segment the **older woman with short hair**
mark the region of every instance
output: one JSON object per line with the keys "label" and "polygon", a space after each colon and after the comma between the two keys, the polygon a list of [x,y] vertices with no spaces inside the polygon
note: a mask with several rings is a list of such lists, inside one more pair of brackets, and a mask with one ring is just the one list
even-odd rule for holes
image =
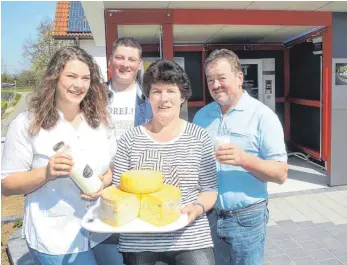
{"label": "older woman with short hair", "polygon": [[217,189],[216,172],[213,146],[208,134],[204,129],[179,118],[180,106],[191,96],[191,88],[189,79],[186,73],[177,63],[163,59],[151,64],[144,75],[143,82],[143,89],[151,104],[154,118],[146,124],[134,128],[123,135],[119,142],[113,172],[113,185],[120,185],[120,175],[125,171],[133,169],[160,169],[165,177],[165,183],[172,184],[180,188],[182,195],[181,203],[186,206],[181,211],[188,214],[189,224],[185,227],[174,232],[149,234],[121,234],[119,247],[127,265],[153,265],[158,261],[179,265],[214,265],[213,247],[208,220],[206,214],[214,205],[217,198]]}

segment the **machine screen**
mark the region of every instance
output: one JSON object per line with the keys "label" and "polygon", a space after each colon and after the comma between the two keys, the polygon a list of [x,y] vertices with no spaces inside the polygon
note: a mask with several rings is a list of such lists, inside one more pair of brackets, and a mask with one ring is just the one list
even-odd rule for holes
{"label": "machine screen", "polygon": [[257,99],[258,99],[258,65],[256,64],[243,64],[241,65],[244,76],[243,89],[247,91],[251,96]]}

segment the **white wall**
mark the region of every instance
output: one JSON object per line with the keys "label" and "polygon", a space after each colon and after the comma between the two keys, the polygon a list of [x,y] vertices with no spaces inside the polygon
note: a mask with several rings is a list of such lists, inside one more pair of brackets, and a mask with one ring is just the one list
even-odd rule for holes
{"label": "white wall", "polygon": [[103,75],[104,81],[107,81],[107,69],[106,50],[106,46],[96,46],[94,40],[80,40],[80,48],[84,49],[87,52],[92,56],[94,57],[94,59],[100,68],[101,72]]}
{"label": "white wall", "polygon": [[340,185],[347,185],[346,164],[346,155],[347,143],[346,139],[347,131],[346,119],[347,111],[347,84],[337,84],[335,79],[336,63],[347,63],[347,37],[346,33],[347,21],[347,12],[333,12],[333,55],[332,80],[332,97],[331,138],[331,167],[330,184],[331,186]]}

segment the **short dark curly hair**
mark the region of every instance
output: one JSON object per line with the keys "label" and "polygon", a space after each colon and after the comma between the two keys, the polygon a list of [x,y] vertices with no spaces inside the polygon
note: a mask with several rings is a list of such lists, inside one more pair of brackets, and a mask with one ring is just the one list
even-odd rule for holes
{"label": "short dark curly hair", "polygon": [[181,94],[181,98],[187,100],[192,96],[191,86],[189,78],[187,74],[182,67],[175,62],[170,60],[163,59],[159,59],[150,65],[144,74],[143,78],[143,82],[142,86],[144,95],[149,98],[150,91],[153,84],[163,83],[164,84],[175,84],[179,89]]}

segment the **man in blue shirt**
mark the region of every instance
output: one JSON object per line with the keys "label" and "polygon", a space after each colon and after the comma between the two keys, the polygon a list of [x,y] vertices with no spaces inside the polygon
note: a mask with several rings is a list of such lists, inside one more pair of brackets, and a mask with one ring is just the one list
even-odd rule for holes
{"label": "man in blue shirt", "polygon": [[[243,77],[240,61],[236,54],[229,50],[223,49],[213,51],[204,63],[209,91],[215,101],[202,108],[195,116],[193,122],[206,129],[210,134],[216,145],[216,155],[218,170],[217,174],[219,194],[215,209],[217,216],[217,233],[219,237],[229,244],[231,265],[258,265],[263,264],[264,249],[268,217],[267,200],[268,196],[267,189],[267,182],[275,182],[281,184],[286,180],[288,167],[282,126],[276,114],[269,108],[242,89]],[[224,144],[219,145],[216,140],[224,137]]]}

